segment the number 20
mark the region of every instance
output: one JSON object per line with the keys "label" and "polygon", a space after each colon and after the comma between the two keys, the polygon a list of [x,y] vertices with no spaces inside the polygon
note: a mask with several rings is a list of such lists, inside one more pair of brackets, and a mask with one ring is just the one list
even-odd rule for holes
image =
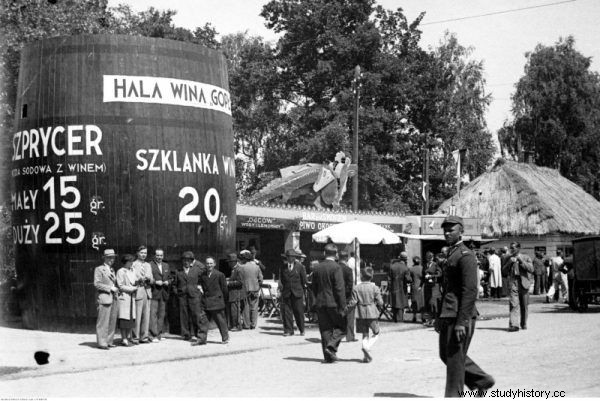
{"label": "number 20", "polygon": [[[200,214],[192,214],[192,213],[199,203],[199,195],[196,189],[192,187],[186,186],[181,189],[179,193],[180,198],[185,199],[189,194],[192,198],[191,201],[182,207],[179,214],[179,222],[201,223],[201,218]],[[220,200],[218,192],[215,188],[210,188],[206,193],[204,197],[204,213],[209,222],[214,223],[219,219],[220,211]],[[215,208],[214,213],[210,211],[210,206],[211,198],[214,198],[215,202]]]}

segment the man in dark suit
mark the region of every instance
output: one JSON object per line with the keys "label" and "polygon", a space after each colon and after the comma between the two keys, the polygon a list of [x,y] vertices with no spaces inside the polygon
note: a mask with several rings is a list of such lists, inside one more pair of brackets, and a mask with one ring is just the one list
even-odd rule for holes
{"label": "man in dark suit", "polygon": [[440,316],[436,321],[436,330],[439,334],[439,350],[440,358],[447,365],[445,397],[460,397],[465,384],[472,390],[487,390],[495,384],[493,377],[486,373],[473,361],[466,355],[475,329],[475,324],[478,313],[475,304],[478,292],[477,260],[473,252],[466,247],[462,241],[462,234],[464,230],[463,219],[457,216],[447,216],[443,222],[442,227],[446,241],[450,247],[446,263],[442,301]]}
{"label": "man in dark suit", "polygon": [[515,332],[519,330],[519,317],[520,319],[520,329],[527,329],[528,306],[529,298],[529,290],[533,276],[533,264],[530,257],[520,252],[520,243],[516,242],[511,242],[509,249],[509,257],[505,261],[502,267],[503,274],[508,275],[509,285],[509,310],[510,311],[508,332]]}
{"label": "man in dark suit", "polygon": [[393,261],[390,267],[390,280],[389,289],[394,322],[404,322],[404,310],[408,305],[407,285],[411,282],[410,270],[407,265],[408,255],[406,252],[401,252],[398,260]]}
{"label": "man in dark suit", "polygon": [[227,316],[229,331],[242,331],[241,318],[241,302],[245,297],[245,293],[243,290],[243,284],[239,272],[239,267],[237,255],[236,253],[229,253],[227,260],[231,274],[227,282],[228,288],[227,310],[228,318]]}
{"label": "man in dark suit", "polygon": [[338,360],[337,355],[337,351],[340,343],[345,334],[346,327],[344,319],[344,312],[346,305],[345,291],[343,275],[341,267],[336,263],[337,247],[335,244],[326,244],[324,253],[325,255],[325,260],[318,264],[313,271],[312,288],[315,298],[315,306],[318,316],[319,329],[321,334],[321,340],[324,357],[326,363],[332,363]]}
{"label": "man in dark suit", "polygon": [[[175,284],[179,300],[181,331],[184,340],[189,340],[193,337],[198,336],[197,341],[200,344],[205,344],[207,339],[208,323],[206,316],[201,307],[201,302],[200,277],[201,273],[200,269],[194,262],[194,253],[187,251],[182,254],[183,268],[177,272]],[[190,318],[192,331],[190,334]]]}
{"label": "man in dark suit", "polygon": [[163,261],[164,251],[160,248],[155,249],[155,258],[150,264],[154,282],[152,286],[151,312],[150,317],[150,333],[152,337],[152,342],[159,342],[162,338],[163,328],[165,320],[166,305],[169,298],[170,272],[169,265]]}
{"label": "man in dark suit", "polygon": [[281,284],[282,306],[283,336],[294,335],[294,328],[293,319],[295,318],[296,324],[301,335],[305,335],[304,316],[304,291],[307,279],[304,266],[296,258],[300,255],[293,249],[288,249],[282,256],[286,257],[287,262],[281,269],[279,274]]}
{"label": "man in dark suit", "polygon": [[225,313],[225,307],[228,294],[227,284],[224,274],[214,268],[216,264],[214,257],[208,256],[205,261],[207,270],[200,277],[201,283],[204,293],[206,308],[206,313],[210,319],[214,320],[221,333],[222,343],[227,344],[229,340],[228,328]]}
{"label": "man in dark suit", "polygon": [[[347,264],[349,256],[347,251],[343,250],[339,252],[339,265],[341,266],[344,280],[346,302],[350,300],[354,286],[353,270]],[[346,340],[349,342],[359,341],[355,337],[355,306],[347,307],[345,316],[346,324]]]}

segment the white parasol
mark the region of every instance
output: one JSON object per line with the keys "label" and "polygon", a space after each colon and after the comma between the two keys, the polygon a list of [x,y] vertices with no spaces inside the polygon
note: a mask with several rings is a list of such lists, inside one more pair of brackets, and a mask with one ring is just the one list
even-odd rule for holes
{"label": "white parasol", "polygon": [[[376,224],[357,220],[353,220],[333,225],[312,235],[313,240],[320,243],[326,243],[330,241],[340,244],[348,244],[353,243],[356,260],[356,266],[360,266],[360,244],[368,244],[370,245],[383,244],[387,245],[400,243],[400,238],[392,232]],[[359,278],[355,276],[355,282]]]}
{"label": "white parasol", "polygon": [[351,243],[357,239],[361,244],[367,244],[371,245],[380,244],[396,244],[400,243],[400,238],[392,232],[376,224],[357,220],[353,220],[333,225],[312,235],[313,240],[320,243],[326,243],[330,241],[340,244],[347,244]]}

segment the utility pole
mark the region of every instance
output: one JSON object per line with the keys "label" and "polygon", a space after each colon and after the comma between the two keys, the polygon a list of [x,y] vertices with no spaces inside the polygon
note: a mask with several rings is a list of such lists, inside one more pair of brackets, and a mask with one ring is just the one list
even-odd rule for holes
{"label": "utility pole", "polygon": [[[425,149],[424,177],[424,181],[425,185],[424,191],[424,204],[423,215],[428,215],[429,213],[429,165],[430,153],[429,144],[428,142]],[[429,143],[429,135],[428,134],[427,139]]]}
{"label": "utility pole", "polygon": [[352,206],[354,212],[358,211],[358,189],[359,175],[358,160],[359,156],[358,149],[358,140],[359,118],[359,106],[360,90],[361,82],[360,84],[361,72],[360,67],[358,64],[354,70],[354,78],[352,82],[354,95],[355,95],[354,114],[354,127],[353,148],[352,161],[357,165],[356,174],[353,179],[352,196]]}

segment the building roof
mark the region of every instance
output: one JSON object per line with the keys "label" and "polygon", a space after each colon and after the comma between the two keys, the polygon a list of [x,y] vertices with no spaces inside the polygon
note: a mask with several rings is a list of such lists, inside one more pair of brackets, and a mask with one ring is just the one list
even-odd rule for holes
{"label": "building roof", "polygon": [[552,233],[578,234],[600,234],[600,202],[574,183],[564,177],[556,170],[525,163],[520,163],[499,159],[491,170],[480,176],[460,191],[460,200],[457,195],[443,202],[438,209],[438,213],[448,213],[453,201],[458,215],[478,217],[481,221],[483,235],[488,237],[536,235],[544,235]]}

